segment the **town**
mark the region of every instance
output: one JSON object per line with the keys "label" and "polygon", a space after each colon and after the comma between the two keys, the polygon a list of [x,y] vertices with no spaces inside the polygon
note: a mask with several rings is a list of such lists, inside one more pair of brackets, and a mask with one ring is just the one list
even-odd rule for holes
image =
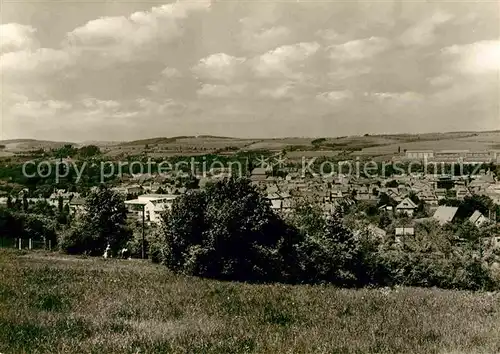
{"label": "town", "polygon": [[[270,201],[272,210],[285,214],[293,209],[297,200],[304,200],[320,207],[326,215],[334,211],[336,207],[344,203],[361,206],[365,209],[376,207],[378,213],[389,213],[394,216],[405,216],[407,220],[404,228],[400,227],[394,229],[396,236],[407,235],[414,235],[414,225],[429,219],[434,219],[441,225],[452,222],[458,210],[458,204],[466,198],[476,196],[489,198],[496,207],[486,210],[474,210],[469,220],[477,226],[496,223],[498,216],[496,210],[500,204],[500,179],[490,167],[500,164],[500,151],[489,151],[447,150],[443,151],[423,150],[407,150],[393,157],[393,162],[424,162],[434,166],[440,165],[473,166],[474,173],[461,175],[428,173],[404,173],[393,176],[367,177],[338,173],[321,174],[305,176],[297,164],[278,168],[271,166],[254,168],[245,175],[266,197]],[[135,174],[126,178],[110,189],[123,196],[131,217],[148,224],[160,224],[161,215],[166,209],[170,209],[174,200],[189,190],[186,186],[178,184],[175,173],[168,174]],[[84,212],[85,198],[79,193],[55,188],[48,198],[38,197],[25,197],[29,203],[44,201],[55,207],[60,203],[68,207],[72,215]],[[233,176],[233,170],[229,168],[213,167],[209,171],[193,175],[197,189],[204,189],[207,184]],[[23,194],[30,192],[24,189],[16,196],[0,197],[0,205],[8,205],[8,198],[23,199]],[[387,231],[371,224],[371,229],[384,236]],[[97,190],[96,186],[89,191]]]}

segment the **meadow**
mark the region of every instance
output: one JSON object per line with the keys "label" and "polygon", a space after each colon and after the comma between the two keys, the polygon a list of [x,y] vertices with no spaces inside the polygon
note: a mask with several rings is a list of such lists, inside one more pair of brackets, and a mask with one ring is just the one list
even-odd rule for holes
{"label": "meadow", "polygon": [[29,252],[4,249],[0,251],[0,353],[378,353],[500,353],[500,294],[413,288],[375,289],[339,289],[332,286],[262,285],[223,282],[171,274],[162,266],[139,260],[94,259],[37,251]]}

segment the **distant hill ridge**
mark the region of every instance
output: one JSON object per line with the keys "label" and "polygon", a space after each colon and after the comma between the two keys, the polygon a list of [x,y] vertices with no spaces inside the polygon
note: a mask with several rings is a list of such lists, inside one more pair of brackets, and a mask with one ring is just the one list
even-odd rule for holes
{"label": "distant hill ridge", "polygon": [[[329,147],[340,145],[352,144],[359,141],[376,145],[383,145],[399,143],[421,142],[430,141],[428,142],[465,138],[473,139],[488,134],[500,134],[500,130],[493,130],[489,131],[466,131],[423,133],[371,133],[347,136],[290,137],[258,138],[245,138],[211,135],[207,134],[199,135],[187,135],[168,137],[157,137],[127,141],[96,141],[73,142],[42,140],[30,138],[21,138],[0,140],[0,145],[5,145],[5,150],[29,150],[41,148],[56,148],[68,144],[78,147],[86,145],[96,145],[104,148],[121,147],[143,147],[147,145],[166,145],[170,144],[177,145],[201,145],[205,143],[213,145],[221,141],[221,146],[227,144],[242,147],[252,143],[258,143],[264,146],[268,143],[278,143],[286,145],[300,145],[309,146],[314,141],[316,145]],[[500,148],[500,138],[487,138],[489,144],[488,148]],[[376,137],[381,139],[375,141]]]}
{"label": "distant hill ridge", "polygon": [[160,137],[144,139],[137,140],[125,142],[120,144],[122,146],[147,145],[162,144],[166,144],[173,143],[179,140],[186,139],[208,139],[231,140],[238,140],[238,138],[209,135],[200,135],[196,136],[186,136],[164,137]]}

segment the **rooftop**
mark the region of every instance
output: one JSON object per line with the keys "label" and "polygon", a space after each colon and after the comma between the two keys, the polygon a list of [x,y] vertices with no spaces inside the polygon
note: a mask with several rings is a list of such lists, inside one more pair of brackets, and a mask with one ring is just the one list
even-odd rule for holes
{"label": "rooftop", "polygon": [[455,216],[458,210],[458,207],[443,206],[439,206],[432,217],[442,224],[449,222],[451,222]]}

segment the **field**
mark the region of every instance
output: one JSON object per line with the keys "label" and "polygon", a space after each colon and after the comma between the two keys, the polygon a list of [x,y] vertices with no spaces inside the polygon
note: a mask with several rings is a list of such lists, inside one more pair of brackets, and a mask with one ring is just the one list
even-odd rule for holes
{"label": "field", "polygon": [[[99,146],[104,154],[110,158],[122,158],[128,155],[141,155],[145,153],[150,157],[157,158],[179,155],[191,156],[203,154],[217,153],[230,154],[240,151],[263,150],[280,151],[286,149],[288,156],[291,160],[303,157],[331,157],[340,152],[354,152],[354,156],[375,156],[392,155],[400,150],[420,150],[424,149],[443,150],[459,150],[468,149],[474,151],[479,151],[493,149],[500,149],[500,131],[493,132],[464,132],[413,134],[377,135],[315,138],[297,137],[266,139],[257,138],[253,139],[209,136],[195,136],[161,137],[125,142],[87,142]],[[5,145],[0,157],[5,157],[17,153],[25,153],[30,150],[42,148],[53,149],[67,143],[24,139],[0,141],[0,145]],[[85,143],[75,145],[80,146]]]}
{"label": "field", "polygon": [[466,134],[462,135],[444,134],[440,137],[429,136],[429,137],[422,136],[421,139],[414,141],[402,139],[400,142],[384,145],[374,146],[363,149],[364,153],[372,154],[393,153],[398,151],[399,146],[402,152],[404,149],[409,150],[461,150],[482,151],[500,148],[500,133],[496,132],[496,133],[491,132],[489,133]]}
{"label": "field", "polygon": [[496,353],[500,352],[500,296],[495,293],[475,293],[412,288],[348,290],[325,286],[254,285],[223,282],[173,275],[162,267],[138,260],[117,260],[89,259],[37,252],[27,253],[5,249],[0,251],[0,353],[7,353]]}

